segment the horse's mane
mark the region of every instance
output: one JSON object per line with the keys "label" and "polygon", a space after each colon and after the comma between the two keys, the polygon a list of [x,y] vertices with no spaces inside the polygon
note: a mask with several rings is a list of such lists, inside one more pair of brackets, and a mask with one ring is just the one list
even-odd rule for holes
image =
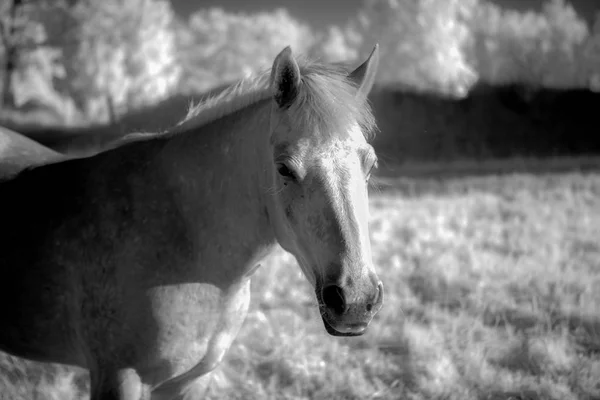
{"label": "horse's mane", "polygon": [[[319,128],[321,132],[333,134],[347,127],[349,123],[358,123],[367,139],[373,135],[376,125],[369,103],[365,96],[356,96],[356,87],[347,77],[348,71],[341,65],[327,65],[302,59],[298,59],[302,80],[302,84],[297,97],[288,111],[293,125],[302,127],[310,126]],[[117,147],[126,143],[171,136],[197,129],[221,118],[262,100],[266,100],[272,96],[269,85],[270,69],[241,80],[218,94],[207,98],[195,105],[191,105],[186,116],[174,127],[163,132],[138,132],[125,135],[116,141],[112,147]]]}

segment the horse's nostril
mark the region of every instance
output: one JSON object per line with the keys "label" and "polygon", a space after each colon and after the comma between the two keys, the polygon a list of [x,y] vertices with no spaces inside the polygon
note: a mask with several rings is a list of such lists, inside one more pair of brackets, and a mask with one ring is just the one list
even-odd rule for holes
{"label": "horse's nostril", "polygon": [[366,311],[371,313],[374,307],[379,307],[381,304],[383,300],[383,286],[381,282],[380,281],[377,287],[377,291],[373,300],[373,302],[368,303],[366,306]]}
{"label": "horse's nostril", "polygon": [[343,291],[341,288],[336,285],[331,285],[324,288],[322,292],[322,299],[326,307],[332,309],[335,313],[339,315],[343,314],[346,310],[346,303]]}

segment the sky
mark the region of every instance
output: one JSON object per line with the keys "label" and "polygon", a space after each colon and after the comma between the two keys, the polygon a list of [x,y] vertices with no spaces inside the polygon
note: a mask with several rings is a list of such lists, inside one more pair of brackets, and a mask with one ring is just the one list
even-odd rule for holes
{"label": "sky", "polygon": [[[173,6],[176,13],[184,18],[188,16],[195,10],[199,8],[220,7],[228,11],[239,11],[246,12],[269,11],[279,7],[286,8],[292,16],[311,25],[315,28],[322,29],[332,24],[342,25],[348,20],[354,16],[362,4],[364,0],[171,0]],[[572,4],[578,13],[588,21],[592,21],[596,11],[600,11],[600,0],[566,0]],[[546,0],[491,0],[504,7],[521,11],[526,10],[539,10]]]}

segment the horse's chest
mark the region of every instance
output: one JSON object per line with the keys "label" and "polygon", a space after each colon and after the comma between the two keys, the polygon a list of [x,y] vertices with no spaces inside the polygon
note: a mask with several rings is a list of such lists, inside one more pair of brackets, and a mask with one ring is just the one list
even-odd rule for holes
{"label": "horse's chest", "polygon": [[168,375],[173,376],[181,375],[197,377],[208,372],[218,365],[234,340],[246,316],[250,300],[250,284],[249,280],[225,292],[211,285],[188,284],[165,288],[156,289],[154,314],[158,327],[157,347],[163,362],[170,366]]}

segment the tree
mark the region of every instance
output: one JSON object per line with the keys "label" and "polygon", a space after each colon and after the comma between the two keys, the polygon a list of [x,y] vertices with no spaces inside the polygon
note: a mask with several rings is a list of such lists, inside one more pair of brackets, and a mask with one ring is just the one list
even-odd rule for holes
{"label": "tree", "polygon": [[0,14],[4,16],[0,21],[0,32],[4,53],[4,65],[1,102],[2,106],[12,105],[14,102],[12,95],[11,81],[18,62],[19,52],[19,45],[17,41],[21,35],[16,34],[20,29],[17,17],[22,6],[23,0],[15,0],[6,2],[1,5]]}
{"label": "tree", "polygon": [[189,31],[180,34],[180,50],[184,56],[183,61],[188,75],[187,82],[197,90],[202,91],[262,70],[269,68],[275,56],[287,45],[291,45],[296,54],[308,53],[314,44],[315,38],[308,26],[291,17],[285,9],[278,9],[272,12],[246,13],[229,13],[219,8],[199,10],[191,16],[188,27]]}
{"label": "tree", "polygon": [[0,34],[3,52],[2,89],[1,101],[4,109],[17,108],[28,106],[40,107],[52,111],[55,116],[60,116],[69,105],[68,99],[60,95],[55,89],[54,84],[55,80],[64,76],[64,69],[61,60],[61,50],[48,41],[46,16],[52,15],[52,11],[60,8],[65,3],[59,0],[53,1],[10,0],[0,3]]}
{"label": "tree", "polygon": [[551,87],[581,86],[586,84],[580,72],[580,64],[581,47],[590,33],[586,22],[580,18],[572,6],[564,0],[550,0],[544,4],[541,17],[545,24],[542,36],[545,37],[546,46],[532,50],[531,61],[539,65],[538,69],[540,73],[539,80],[543,85]]}
{"label": "tree", "polygon": [[314,46],[310,52],[312,56],[327,62],[331,62],[356,61],[359,56],[355,45],[359,40],[358,33],[348,29],[348,27],[343,28],[335,26],[329,26],[326,32],[319,34]]}
{"label": "tree", "polygon": [[108,0],[100,2],[93,0],[12,0],[8,3],[4,2],[2,25],[6,70],[3,78],[4,84],[3,97],[18,106],[33,101],[62,111],[69,110],[72,115],[78,108],[93,121],[104,121],[115,118],[114,114],[160,100],[169,94],[176,87],[180,73],[180,69],[176,59],[175,39],[171,27],[174,17],[168,0]]}
{"label": "tree", "polygon": [[584,44],[582,45],[581,60],[582,69],[584,70],[583,74],[587,80],[587,84],[592,90],[600,92],[600,12],[598,12],[595,17],[594,23],[590,34]]}
{"label": "tree", "polygon": [[366,54],[377,41],[381,45],[381,59],[378,79],[385,83],[405,82],[422,89],[433,89],[452,94],[464,95],[466,91],[477,78],[475,71],[468,63],[464,55],[464,47],[469,43],[469,22],[478,0],[416,0],[412,1],[390,0],[367,0],[356,19],[351,21],[349,30],[360,33],[357,45],[360,54]]}
{"label": "tree", "polygon": [[1,105],[5,107],[10,107],[15,105],[13,82],[16,74],[28,55],[37,48],[36,42],[42,40],[45,33],[42,26],[38,23],[28,18],[33,4],[29,3],[24,0],[5,0],[0,5],[0,37],[3,50],[3,71]]}
{"label": "tree", "polygon": [[62,40],[66,43],[76,42],[77,46],[65,47],[65,61],[67,68],[67,78],[64,82],[65,88],[75,99],[79,107],[94,119],[107,120],[113,114],[154,102],[164,98],[176,87],[180,74],[180,70],[176,58],[175,38],[171,26],[174,16],[169,3],[164,0],[107,0],[100,2],[93,0],[79,0],[72,7],[70,16],[76,23],[76,27]]}
{"label": "tree", "polygon": [[521,82],[534,86],[581,86],[585,80],[585,73],[580,70],[582,48],[589,34],[587,25],[577,14],[571,5],[562,0],[552,0],[545,3],[541,12],[528,11],[523,13],[511,10],[504,10],[492,4],[482,5],[473,20],[473,30],[475,38],[474,57],[481,76],[485,80],[495,82]]}

